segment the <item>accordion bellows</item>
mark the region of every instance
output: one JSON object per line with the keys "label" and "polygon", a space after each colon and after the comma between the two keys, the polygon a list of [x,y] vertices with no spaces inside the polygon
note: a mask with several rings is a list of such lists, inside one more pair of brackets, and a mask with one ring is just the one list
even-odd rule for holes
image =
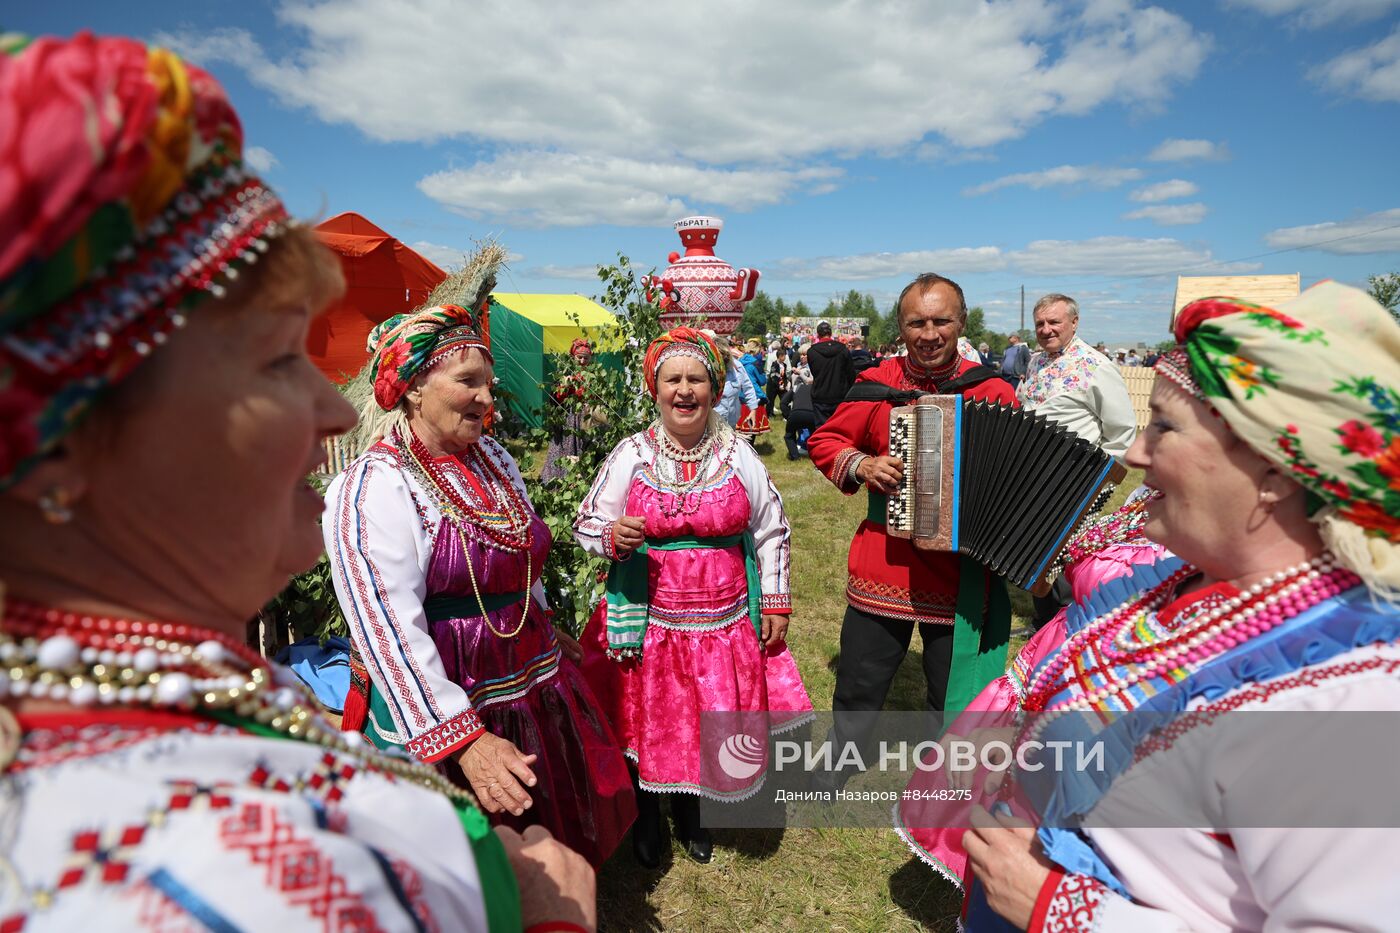
{"label": "accordion bellows", "polygon": [[1077,525],[1102,504],[1110,490],[1127,475],[1125,468],[1101,449],[1033,411],[981,402],[966,402],[958,395],[929,395],[891,411],[890,455],[905,461],[904,475],[899,488],[887,498],[887,531],[891,536],[909,538],[916,548],[965,553],[1017,587],[1042,589],[1052,564]]}

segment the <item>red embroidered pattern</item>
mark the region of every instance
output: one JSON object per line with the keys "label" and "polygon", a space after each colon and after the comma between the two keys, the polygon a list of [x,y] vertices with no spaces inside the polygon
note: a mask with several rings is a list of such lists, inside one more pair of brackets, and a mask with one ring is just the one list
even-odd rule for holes
{"label": "red embroidered pattern", "polygon": [[1071,933],[1075,931],[1091,931],[1096,929],[1100,918],[1099,912],[1107,892],[1106,887],[1094,878],[1079,874],[1066,874],[1055,890],[1045,914],[1041,928],[1046,933]]}
{"label": "red embroidered pattern", "polygon": [[408,752],[423,762],[435,762],[480,736],[485,731],[484,726],[474,709],[467,710],[409,741],[406,745]]}
{"label": "red embroidered pattern", "polygon": [[137,916],[139,929],[148,933],[202,933],[209,928],[189,915],[183,907],[149,882],[144,881],[128,889],[128,895],[138,903]]}
{"label": "red embroidered pattern", "polygon": [[953,624],[956,606],[956,596],[916,590],[848,575],[847,598],[850,603],[858,608],[879,616],[916,622],[940,624]]}
{"label": "red embroidered pattern", "polygon": [[103,723],[79,724],[63,724],[50,728],[40,728],[25,731],[24,739],[15,761],[7,769],[12,772],[57,765],[69,760],[96,756],[117,751],[128,746],[171,731],[194,732],[208,734],[225,728],[210,720],[189,721],[178,724],[160,725],[156,724],[118,725]]}
{"label": "red embroidered pattern", "polygon": [[761,608],[766,611],[777,610],[783,610],[790,611],[792,606],[790,594],[763,594],[761,598]]}
{"label": "red embroidered pattern", "polygon": [[828,479],[839,488],[845,491],[853,491],[858,485],[848,482],[848,473],[852,462],[857,458],[866,456],[863,452],[853,447],[843,449],[837,454]]}
{"label": "red embroidered pattern", "polygon": [[243,851],[253,864],[266,868],[266,882],[292,906],[306,910],[327,931],[380,931],[377,918],[359,894],[349,889],[345,878],[336,872],[331,858],[317,849],[311,841],[298,835],[296,826],[280,819],[276,809],[257,803],[248,803],[220,823],[220,841],[231,851]]}
{"label": "red embroidered pattern", "polygon": [[1304,687],[1316,687],[1328,680],[1379,670],[1388,675],[1393,675],[1400,670],[1400,660],[1376,657],[1361,661],[1348,662],[1315,669],[1305,669],[1291,676],[1257,684],[1251,684],[1217,701],[1183,713],[1175,718],[1171,724],[1159,730],[1150,738],[1138,745],[1134,759],[1135,763],[1153,754],[1167,750],[1188,732],[1195,728],[1208,726],[1223,714],[1234,711],[1247,704],[1263,703],[1276,694]]}
{"label": "red embroidered pattern", "polygon": [[390,862],[390,866],[397,878],[405,898],[425,933],[440,933],[441,928],[431,911],[424,895],[424,887],[421,876],[411,864],[402,860],[396,859]]}
{"label": "red embroidered pattern", "polygon": [[[347,571],[354,588],[357,604],[370,614],[373,603],[367,583],[362,574],[357,556],[362,550],[364,541],[353,541],[351,512],[361,513],[367,492],[368,475],[372,464],[367,457],[356,476],[347,475],[341,491],[337,530],[341,553],[345,554],[342,573]],[[371,652],[368,645],[361,646],[363,654],[372,655],[388,669],[388,675],[401,700],[414,717],[414,724],[420,727],[427,725],[427,718],[422,709],[412,701],[406,675],[399,666],[396,654],[390,643],[384,627],[372,616],[364,626],[365,634],[374,636],[378,651]],[[352,626],[352,635],[359,635],[359,628]],[[355,485],[359,486],[358,496],[352,492]]]}

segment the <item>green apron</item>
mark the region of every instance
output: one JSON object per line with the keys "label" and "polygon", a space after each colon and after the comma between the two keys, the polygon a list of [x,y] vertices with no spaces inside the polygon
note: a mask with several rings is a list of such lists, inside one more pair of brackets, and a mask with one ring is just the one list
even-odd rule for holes
{"label": "green apron", "polygon": [[[1011,618],[1010,599],[1004,579],[991,573],[972,558],[959,554],[959,580],[955,608],[953,649],[944,708],[949,714],[944,720],[947,725],[993,680],[1005,673]],[[867,520],[882,527],[887,523],[887,495],[868,488]]]}
{"label": "green apron", "polygon": [[608,573],[606,587],[608,656],[616,658],[641,656],[649,610],[650,597],[648,563],[644,558],[650,550],[668,551],[742,546],[747,584],[748,615],[757,636],[761,639],[761,590],[754,541],[750,531],[738,534],[714,537],[687,536],[647,541],[637,548],[632,558],[613,562]]}

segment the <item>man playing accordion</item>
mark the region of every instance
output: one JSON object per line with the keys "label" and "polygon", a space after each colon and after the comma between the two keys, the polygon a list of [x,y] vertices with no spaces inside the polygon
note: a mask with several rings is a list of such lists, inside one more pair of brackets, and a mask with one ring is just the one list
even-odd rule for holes
{"label": "man playing accordion", "polygon": [[[849,550],[846,613],[843,621],[833,711],[880,711],[893,679],[908,650],[916,622],[921,632],[928,705],[932,710],[959,709],[1001,670],[995,658],[959,665],[955,656],[955,631],[960,631],[959,646],[971,644],[974,654],[983,634],[1009,628],[1009,606],[1003,581],[959,553],[916,550],[910,540],[888,536],[885,525],[887,495],[896,491],[904,468],[900,460],[889,455],[890,400],[846,400],[808,442],[811,459],[816,467],[847,496],[866,485],[870,499],[869,514],[857,529]],[[898,322],[908,356],[889,358],[860,374],[852,394],[880,394],[867,383],[879,383],[901,392],[923,391],[1016,406],[1015,392],[989,368],[960,358],[956,345],[966,326],[967,310],[961,286],[945,277],[925,272],[904,288],[898,303]],[[983,668],[998,668],[983,678]],[[863,736],[843,735],[858,742]]]}

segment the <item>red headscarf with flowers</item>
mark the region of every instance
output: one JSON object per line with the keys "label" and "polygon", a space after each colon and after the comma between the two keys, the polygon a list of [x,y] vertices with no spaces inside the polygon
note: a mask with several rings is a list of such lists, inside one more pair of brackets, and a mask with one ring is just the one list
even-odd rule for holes
{"label": "red headscarf with flowers", "polygon": [[660,367],[666,360],[679,355],[690,355],[701,361],[709,374],[717,399],[722,390],[727,369],[724,357],[713,339],[702,332],[688,327],[677,327],[655,339],[649,346],[644,358],[644,376],[647,388],[654,400],[657,396],[657,375]]}
{"label": "red headscarf with flowers", "polygon": [[287,215],[279,199],[243,167],[241,126],[221,87],[209,75],[170,52],[132,40],[80,34],[70,39],[0,36],[0,108],[5,125],[0,137],[0,489],[10,484],[52,448],[105,391],[129,375],[206,296],[219,297],[241,266],[254,262],[270,240],[286,228]]}
{"label": "red headscarf with flowers", "polygon": [[375,401],[385,412],[393,409],[410,387],[414,378],[453,354],[474,347],[479,349],[494,362],[490,350],[477,331],[474,316],[461,306],[448,305],[424,309],[410,314],[394,315],[374,328],[369,335],[367,348],[373,355],[369,365],[373,368]]}

